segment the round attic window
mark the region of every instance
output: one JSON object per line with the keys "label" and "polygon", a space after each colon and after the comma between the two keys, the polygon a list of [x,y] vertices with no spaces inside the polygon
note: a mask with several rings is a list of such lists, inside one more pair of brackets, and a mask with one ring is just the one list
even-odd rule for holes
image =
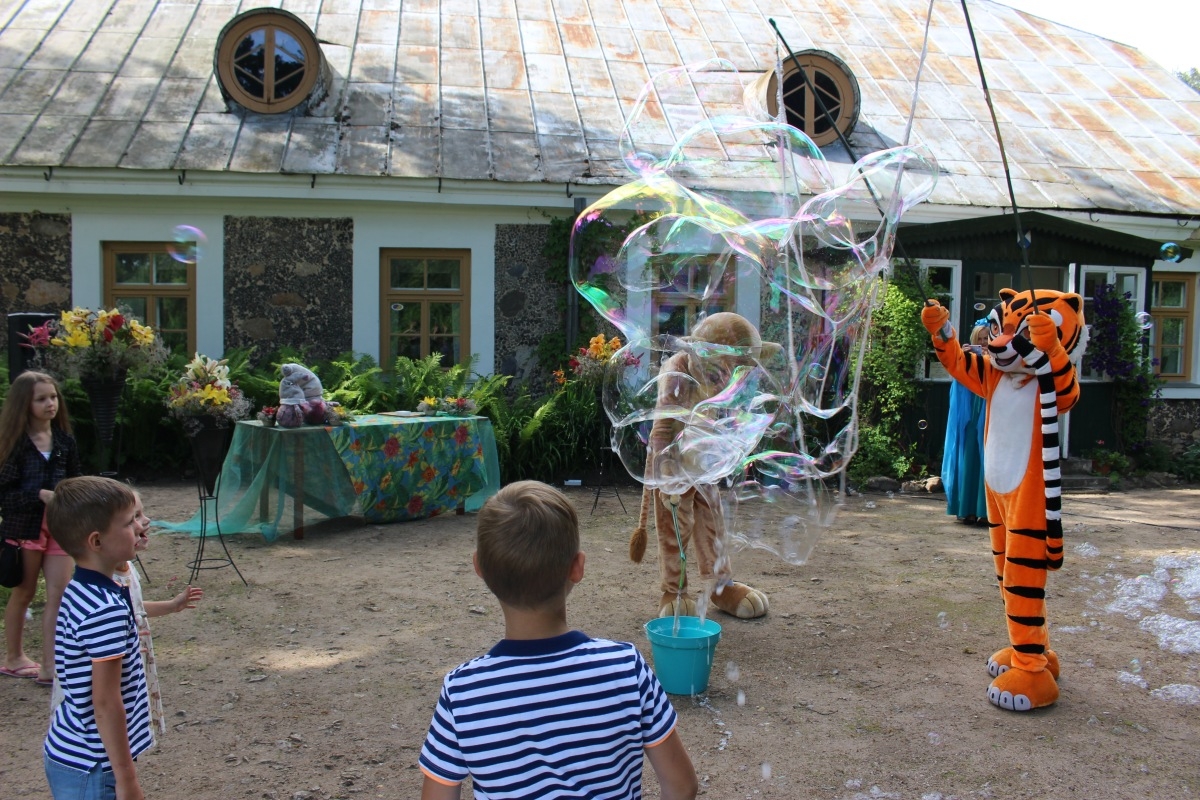
{"label": "round attic window", "polygon": [[[838,140],[838,133],[848,136],[857,121],[861,100],[858,84],[851,71],[842,60],[830,53],[819,50],[806,50],[785,58],[783,62],[783,97],[787,123],[807,134],[820,147]],[[767,109],[772,117],[778,117],[778,74],[772,71],[765,87]]]}
{"label": "round attic window", "polygon": [[263,8],[245,12],[229,22],[218,37],[215,58],[216,72],[224,97],[247,109],[262,113],[282,113],[294,109],[310,97],[324,69],[323,59],[316,37],[303,21],[291,14],[277,9]]}

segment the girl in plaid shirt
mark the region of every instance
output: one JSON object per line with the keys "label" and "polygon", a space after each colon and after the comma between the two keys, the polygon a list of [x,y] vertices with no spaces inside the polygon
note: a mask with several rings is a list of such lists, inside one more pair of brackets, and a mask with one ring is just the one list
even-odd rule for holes
{"label": "girl in plaid shirt", "polygon": [[[44,523],[45,509],[60,479],[82,475],[77,447],[58,383],[48,374],[27,370],[13,379],[0,415],[0,537],[18,543],[22,547],[23,582],[12,591],[5,613],[5,657],[0,675],[37,679],[38,684],[52,685],[54,673],[54,629],[61,599],[74,567],[74,561],[53,540]],[[39,572],[46,576],[46,600],[43,616],[43,659],[40,665],[25,654],[23,647],[24,618],[36,591]]]}

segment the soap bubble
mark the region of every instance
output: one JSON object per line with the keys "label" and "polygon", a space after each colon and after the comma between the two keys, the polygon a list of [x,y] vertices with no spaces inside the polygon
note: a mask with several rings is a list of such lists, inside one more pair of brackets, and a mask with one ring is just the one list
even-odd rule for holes
{"label": "soap bubble", "polygon": [[731,661],[726,664],[726,676],[729,681],[736,682],[740,679],[740,668],[735,662]]}
{"label": "soap bubble", "polygon": [[1159,252],[1159,260],[1177,263],[1183,261],[1183,250],[1177,243],[1169,242],[1162,245]]}
{"label": "soap bubble", "polygon": [[1149,330],[1153,328],[1154,322],[1153,318],[1148,312],[1139,312],[1134,316],[1139,327],[1143,330]]}
{"label": "soap bubble", "polygon": [[181,263],[188,264],[196,264],[203,256],[203,251],[207,244],[207,237],[200,229],[189,225],[178,225],[173,229],[172,239],[167,245],[167,249],[172,258]]}
{"label": "soap bubble", "polygon": [[[572,233],[571,282],[593,308],[619,331],[623,346],[605,366],[602,395],[604,411],[613,425],[612,447],[629,474],[652,490],[681,495],[697,489],[724,525],[727,552],[745,547],[763,548],[794,564],[806,563],[821,531],[833,522],[846,467],[858,444],[857,398],[860,362],[873,311],[879,304],[901,215],[932,193],[938,169],[923,147],[899,147],[867,155],[851,168],[828,165],[820,149],[801,131],[749,109],[745,114],[697,115],[699,121],[676,135],[663,122],[697,103],[697,86],[730,86],[740,78],[732,63],[719,60],[675,69],[656,75],[637,99],[618,144],[631,179],[580,213]],[[692,335],[715,311],[730,310],[734,290],[755,295],[762,346],[745,337],[714,342]],[[879,198],[880,219],[864,225],[861,209]],[[731,179],[725,153],[739,154],[737,179]]]}
{"label": "soap bubble", "polygon": [[772,776],[772,765],[768,762],[764,762],[761,766],[761,773],[764,780],[769,780]]}
{"label": "soap bubble", "polygon": [[926,430],[928,427],[928,421],[924,419],[918,421],[917,426],[919,430]]}
{"label": "soap bubble", "polygon": [[743,690],[739,690],[737,693],[736,700],[737,705],[740,707],[744,706],[746,702],[746,696]]}

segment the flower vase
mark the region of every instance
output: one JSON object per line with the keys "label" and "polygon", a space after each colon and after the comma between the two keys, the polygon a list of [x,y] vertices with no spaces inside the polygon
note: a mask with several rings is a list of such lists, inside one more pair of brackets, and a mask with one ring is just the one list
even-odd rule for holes
{"label": "flower vase", "polygon": [[122,371],[113,376],[85,376],[80,378],[80,382],[88,397],[98,444],[97,463],[100,474],[113,474],[110,468],[112,444],[119,405],[126,383],[126,373]]}
{"label": "flower vase", "polygon": [[194,417],[185,428],[192,450],[197,473],[198,486],[203,489],[205,498],[215,496],[216,483],[231,442],[233,429],[230,425],[218,427],[216,418],[208,415]]}
{"label": "flower vase", "polygon": [[89,376],[80,378],[80,382],[89,399],[95,430],[100,441],[107,444],[112,442],[119,403],[126,383],[126,374],[122,372],[113,377],[99,377]]}

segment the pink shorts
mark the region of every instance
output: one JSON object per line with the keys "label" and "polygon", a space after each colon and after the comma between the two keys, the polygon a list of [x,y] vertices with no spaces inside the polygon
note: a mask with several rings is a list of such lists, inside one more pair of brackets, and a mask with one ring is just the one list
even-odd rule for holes
{"label": "pink shorts", "polygon": [[43,552],[45,556],[69,556],[51,536],[44,515],[38,539],[26,540],[9,540],[17,543],[23,549]]}

